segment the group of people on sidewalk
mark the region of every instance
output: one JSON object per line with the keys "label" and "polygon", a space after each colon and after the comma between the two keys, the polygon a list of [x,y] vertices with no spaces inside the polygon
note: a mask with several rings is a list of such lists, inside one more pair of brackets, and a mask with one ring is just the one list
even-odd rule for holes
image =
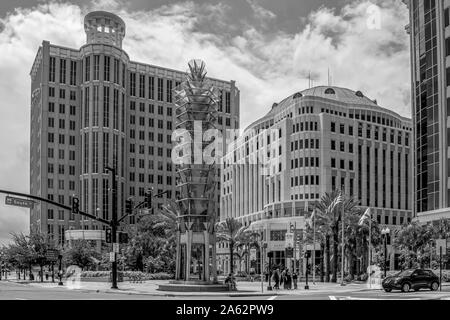
{"label": "group of people on sidewalk", "polygon": [[288,290],[293,289],[297,289],[297,285],[298,275],[294,270],[291,274],[290,269],[286,268],[280,272],[280,269],[275,269],[270,276],[271,276],[271,280],[273,289],[278,290],[280,289],[280,286],[285,289]]}

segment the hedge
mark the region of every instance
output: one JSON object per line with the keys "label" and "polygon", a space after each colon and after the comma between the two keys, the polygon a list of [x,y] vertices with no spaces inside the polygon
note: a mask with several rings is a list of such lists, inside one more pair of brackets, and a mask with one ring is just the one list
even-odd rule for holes
{"label": "hedge", "polygon": [[[169,280],[174,278],[174,275],[166,273],[157,273],[151,274],[138,271],[119,271],[119,273],[122,273],[124,278],[127,278],[133,281],[159,280]],[[81,278],[97,278],[95,277],[108,278],[110,275],[110,271],[83,271],[81,274]]]}

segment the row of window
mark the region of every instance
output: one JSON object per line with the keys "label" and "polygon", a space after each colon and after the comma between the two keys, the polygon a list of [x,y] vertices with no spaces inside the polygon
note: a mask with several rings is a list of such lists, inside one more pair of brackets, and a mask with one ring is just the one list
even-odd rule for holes
{"label": "row of window", "polygon": [[[59,61],[59,83],[64,84],[66,83],[67,67],[67,60],[65,59],[60,58]],[[70,60],[69,67],[69,84],[72,85],[76,85],[76,80],[77,62],[75,61]],[[56,58],[54,57],[50,57],[49,62],[49,82],[56,82]]]}
{"label": "row of window", "polygon": [[[345,169],[345,161],[344,159],[340,159],[339,162],[339,169]],[[351,159],[350,161],[349,159],[348,170],[353,171],[354,169],[354,163]],[[336,167],[337,161],[336,163],[336,158],[331,158],[331,168],[338,168]]]}
{"label": "row of window", "polygon": [[[380,140],[380,135],[383,142],[387,142],[387,128],[381,128],[381,131],[379,126],[374,126],[373,136],[376,141]],[[372,128],[370,124],[366,124],[366,133],[365,137],[368,139],[372,139]],[[358,122],[358,137],[363,137],[363,124]],[[402,132],[397,130],[397,144],[402,145]],[[390,143],[395,143],[395,131],[391,129],[390,132]],[[337,133],[337,126],[335,122],[331,122],[331,133]],[[339,134],[345,134],[345,124],[340,123],[339,126]],[[404,143],[407,146],[409,146],[409,133],[405,132]],[[353,126],[349,125],[347,131],[349,136],[353,136]]]}
{"label": "row of window", "polygon": [[307,176],[301,176],[291,177],[291,187],[297,186],[310,185],[320,185],[320,179],[319,175],[313,175],[309,176],[305,175]]}
{"label": "row of window", "polygon": [[[164,129],[164,122],[162,119],[158,119],[157,121],[157,125],[158,129]],[[145,117],[139,117],[139,125],[142,126],[146,126],[145,121]],[[168,121],[167,120],[166,125],[167,130],[173,130],[172,121]],[[148,127],[154,127],[154,118],[148,118]],[[136,119],[134,115],[131,115],[130,118],[130,124],[132,125],[136,125]],[[135,130],[133,129],[132,129],[133,131]]]}
{"label": "row of window", "polygon": [[[91,56],[85,57],[84,62],[84,82],[91,81],[91,71],[92,73],[92,80],[96,80],[111,81],[111,57],[107,56],[103,56],[103,77],[104,78],[100,79],[100,55],[93,55],[93,64],[91,69]],[[113,58],[113,83],[120,84],[120,59]],[[126,68],[124,63],[122,63],[122,73],[121,71],[122,79],[122,87],[125,88],[125,76]]]}
{"label": "row of window", "polygon": [[[143,183],[145,183],[145,175],[144,173],[140,173],[137,175],[138,177],[138,182]],[[136,175],[135,172],[130,172],[129,175],[129,181],[132,182],[136,181]],[[163,175],[157,175],[157,184],[164,184],[163,181]],[[148,179],[148,183],[154,183],[154,176],[153,174],[149,174],[147,175]],[[166,176],[166,185],[172,185],[172,176]]]}
{"label": "row of window", "polygon": [[300,139],[302,140],[291,141],[291,151],[305,149],[320,149],[320,146],[319,139]]}
{"label": "row of window", "polygon": [[[65,189],[66,181],[64,180],[58,180],[58,190],[63,190]],[[47,182],[47,188],[49,189],[53,189],[54,187],[54,180],[49,178]],[[70,180],[69,183],[69,190],[73,191],[74,189],[75,191],[75,181]]]}
{"label": "row of window", "polygon": [[293,133],[307,131],[319,131],[318,122],[314,121],[310,121],[308,122],[303,122],[297,123],[293,125]]}
{"label": "row of window", "polygon": [[[164,149],[166,148],[158,147],[157,148],[157,153],[156,155],[160,157],[164,157]],[[144,153],[145,155],[145,146],[143,145],[139,145],[138,147],[139,151],[138,153],[143,155]],[[130,147],[129,152],[132,153],[136,153],[136,145],[134,144],[130,144]],[[171,148],[167,148],[166,151],[166,156],[167,158],[171,158],[172,154],[172,150]],[[154,146],[148,146],[148,154],[151,155],[155,155],[154,152]]]}
{"label": "row of window", "polygon": [[291,195],[291,200],[300,200],[307,199],[305,200],[312,199],[320,199],[320,195],[317,193],[313,194],[315,193],[307,194],[309,193],[302,194],[304,193],[299,193],[301,194],[297,194]]}
{"label": "row of window", "polygon": [[[49,102],[48,107],[48,111],[52,113],[56,112],[55,111],[55,103],[53,102]],[[66,105],[64,104],[59,104],[59,113],[61,114],[65,114],[66,110]],[[70,105],[69,108],[69,114],[72,115],[76,115],[76,106],[72,105]]]}
{"label": "row of window", "polygon": [[[55,126],[54,120],[56,120],[52,117],[49,117],[48,120],[48,127],[50,128],[54,128]],[[65,129],[65,123],[66,123],[65,119],[59,119],[59,129]],[[74,131],[75,129],[76,122],[71,120],[69,122],[69,130],[70,130]]]}
{"label": "row of window", "polygon": [[310,167],[318,167],[320,166],[319,157],[307,157],[305,158],[301,158],[291,159],[291,169],[297,168]]}
{"label": "row of window", "polygon": [[[151,170],[156,170],[163,171],[164,169],[163,163],[164,162],[160,161],[149,160],[148,163],[148,169]],[[138,159],[138,167],[142,169],[145,169],[145,160],[143,159]],[[135,168],[136,166],[136,158],[130,158],[129,165],[130,163],[130,168]],[[171,162],[167,162],[166,165],[166,171],[170,172],[170,171],[174,170]],[[155,165],[156,162],[156,167]]]}
{"label": "row of window", "polygon": [[[339,143],[339,151],[341,152],[345,152],[345,142],[341,141]],[[348,143],[348,153],[353,153],[354,151],[354,144],[352,143]],[[336,142],[335,140],[331,140],[331,150],[336,151]]]}
{"label": "row of window", "polygon": [[[148,113],[152,114],[156,113],[155,112],[154,104],[148,104]],[[158,115],[164,115],[164,108],[162,105],[158,105],[157,111]],[[139,111],[144,113],[146,112],[145,103],[141,102],[139,104]],[[136,109],[136,101],[130,101],[130,109],[131,111],[135,111]],[[172,116],[172,107],[166,107],[166,115],[168,116]]]}
{"label": "row of window", "polygon": [[[55,173],[54,166],[54,164],[52,163],[48,163],[47,167],[47,171],[50,175],[51,174]],[[58,174],[65,174],[65,165],[63,164],[58,164]],[[69,175],[75,176],[75,166],[69,165]]]}
{"label": "row of window", "polygon": [[[54,152],[54,148],[48,148],[47,158],[53,159],[55,157]],[[61,149],[59,149],[58,152],[58,159],[60,160],[64,160],[65,158],[65,150]],[[70,161],[74,161],[75,159],[75,150],[69,150],[69,159]]]}
{"label": "row of window", "polygon": [[[59,91],[59,98],[62,99],[66,99],[66,89],[62,88],[60,88]],[[71,101],[75,101],[76,99],[76,91],[72,90],[70,90],[69,93],[69,98]],[[55,98],[55,87],[53,87],[49,86],[49,92],[48,94],[50,98]]]}
{"label": "row of window", "polygon": [[[61,144],[65,144],[66,138],[65,140],[66,136],[63,134],[59,134],[58,137],[58,143]],[[54,137],[55,134],[52,132],[48,132],[48,141],[49,143],[53,143],[55,142]],[[75,145],[75,136],[69,136],[69,145]]]}

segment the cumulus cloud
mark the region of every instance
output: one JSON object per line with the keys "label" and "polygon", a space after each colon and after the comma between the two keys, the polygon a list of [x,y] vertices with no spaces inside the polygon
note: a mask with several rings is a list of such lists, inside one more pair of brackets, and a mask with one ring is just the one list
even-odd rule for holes
{"label": "cumulus cloud", "polygon": [[[96,0],[81,6],[64,2],[52,2],[41,4],[30,9],[17,9],[0,20],[0,98],[0,144],[0,174],[1,188],[19,190],[25,192],[29,191],[29,156],[30,84],[29,73],[38,47],[44,39],[59,45],[77,48],[84,44],[85,36],[82,23],[84,14],[93,9],[110,10],[121,16],[127,25],[126,35],[123,45],[132,60],[185,70],[187,61],[193,58],[203,59],[207,63],[208,75],[216,78],[236,80],[241,93],[241,128],[246,126],[267,112],[272,104],[295,92],[306,88],[310,71],[316,85],[327,84],[327,71],[330,67],[334,85],[360,90],[373,99],[377,99],[380,105],[409,117],[410,83],[408,35],[403,30],[408,21],[407,9],[401,0],[381,0],[377,2],[380,15],[380,28],[368,28],[367,22],[370,17],[368,11],[371,1],[355,0],[339,10],[323,7],[311,13],[303,20],[298,33],[288,33],[277,30],[275,13],[261,7],[256,0],[248,0],[255,16],[266,21],[266,25],[233,19],[230,13],[231,4],[187,1],[163,6],[149,11],[131,11],[124,0]],[[29,217],[26,210],[0,205],[0,240],[8,237],[6,231],[22,231],[27,229]]]}

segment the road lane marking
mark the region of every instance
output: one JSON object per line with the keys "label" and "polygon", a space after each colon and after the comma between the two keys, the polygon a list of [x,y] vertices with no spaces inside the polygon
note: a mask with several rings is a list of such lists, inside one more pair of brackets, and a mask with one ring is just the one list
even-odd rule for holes
{"label": "road lane marking", "polygon": [[272,296],[267,299],[268,300],[274,300],[278,297],[276,296]]}

